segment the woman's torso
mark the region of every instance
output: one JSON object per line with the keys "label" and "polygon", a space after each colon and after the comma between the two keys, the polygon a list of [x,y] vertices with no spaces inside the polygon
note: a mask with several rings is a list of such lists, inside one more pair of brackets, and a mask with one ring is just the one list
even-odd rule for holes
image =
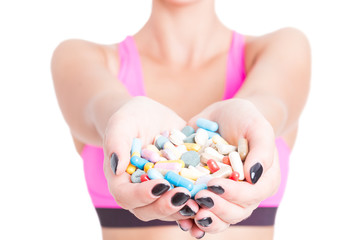
{"label": "woman's torso", "polygon": [[[230,41],[224,41],[224,48],[215,56],[204,63],[190,69],[182,67],[170,66],[163,62],[154,59],[146,53],[145,43],[135,35],[134,38],[140,57],[145,91],[147,96],[171,108],[187,121],[209,104],[222,100],[224,94],[225,86],[226,65]],[[118,44],[102,47],[107,57],[109,71],[117,77],[121,64],[118,53]],[[271,237],[273,233],[273,227],[249,227],[244,226],[237,228],[239,232],[246,239],[245,235],[254,238],[262,236],[262,240],[266,236]],[[129,234],[128,240],[134,229],[113,229],[103,228],[104,239],[112,239]],[[296,129],[280,137],[284,139],[288,146],[292,147],[294,143],[296,135]],[[247,71],[251,68],[256,51],[250,48],[247,52],[245,60]],[[136,229],[137,234],[150,235],[152,233],[157,234],[157,228],[142,228]],[[259,41],[261,46],[262,38],[245,37],[245,50],[250,42]],[[75,139],[74,140],[77,149],[80,154],[85,144]],[[166,227],[169,232],[179,233],[178,229],[173,227]],[[184,239],[184,235],[176,235],[180,239]],[[224,236],[230,234],[230,231],[225,231]],[[181,99],[181,104],[178,100]],[[211,92],[212,94],[205,94]]]}

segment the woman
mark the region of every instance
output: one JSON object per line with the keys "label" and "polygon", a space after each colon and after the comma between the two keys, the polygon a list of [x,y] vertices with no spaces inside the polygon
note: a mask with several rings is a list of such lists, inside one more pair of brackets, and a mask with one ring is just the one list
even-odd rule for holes
{"label": "woman", "polygon": [[[73,135],[75,146],[84,160],[84,169],[90,195],[99,216],[104,239],[141,239],[185,239],[184,235],[174,223],[194,237],[201,238],[207,233],[217,233],[213,235],[207,234],[207,239],[272,239],[275,214],[285,187],[288,157],[295,140],[299,118],[307,97],[310,78],[310,49],[306,37],[297,30],[289,28],[280,30],[260,37],[245,36],[229,29],[221,23],[216,15],[213,0],[153,0],[151,17],[139,32],[114,45],[101,45],[81,40],[67,40],[59,45],[53,54],[52,67],[54,83],[60,107]],[[176,188],[168,191],[168,183],[164,180],[154,180],[138,184],[132,184],[125,170],[129,162],[131,144],[133,137],[139,137],[144,144],[149,144],[157,134],[165,130],[180,129],[188,124],[195,127],[195,121],[200,117],[218,122],[222,136],[235,146],[240,137],[248,138],[250,151],[244,165],[246,181],[237,183],[224,179],[213,179],[208,183],[209,189],[199,192],[193,200],[189,198],[189,192],[183,188]]]}

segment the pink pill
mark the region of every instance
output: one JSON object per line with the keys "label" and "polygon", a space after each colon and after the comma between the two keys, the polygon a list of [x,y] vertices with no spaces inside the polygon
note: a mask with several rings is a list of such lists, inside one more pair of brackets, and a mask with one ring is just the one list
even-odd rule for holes
{"label": "pink pill", "polygon": [[155,152],[148,149],[143,149],[142,148],[141,153],[142,158],[144,158],[154,163],[160,160],[160,155]]}

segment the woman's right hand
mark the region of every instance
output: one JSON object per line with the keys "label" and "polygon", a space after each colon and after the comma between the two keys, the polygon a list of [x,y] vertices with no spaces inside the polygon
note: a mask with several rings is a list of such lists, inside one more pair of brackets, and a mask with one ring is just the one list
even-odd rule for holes
{"label": "woman's right hand", "polygon": [[103,142],[104,156],[104,171],[110,192],[119,206],[132,212],[135,216],[141,220],[146,221],[157,219],[168,221],[172,221],[189,218],[190,215],[195,215],[199,208],[195,201],[190,199],[190,194],[188,190],[179,186],[169,191],[170,183],[163,179],[152,180],[141,183],[132,183],[126,169],[130,161],[130,149],[134,138],[140,138],[143,146],[151,144],[155,136],[164,131],[174,129],[182,129],[187,123],[170,109],[163,105],[146,97],[134,97],[126,103],[112,115],[108,122]]}

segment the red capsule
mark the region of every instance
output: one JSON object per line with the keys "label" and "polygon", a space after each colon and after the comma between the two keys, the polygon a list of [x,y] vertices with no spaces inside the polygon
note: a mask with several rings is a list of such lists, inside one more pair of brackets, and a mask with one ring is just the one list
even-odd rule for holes
{"label": "red capsule", "polygon": [[225,156],[222,160],[223,163],[229,165],[231,165],[230,160],[228,156]]}
{"label": "red capsule", "polygon": [[210,158],[207,162],[207,166],[208,166],[211,173],[217,172],[220,168],[216,162],[215,160],[211,159]]}
{"label": "red capsule", "polygon": [[140,178],[141,182],[149,181],[150,179],[147,174],[143,174],[143,176],[142,174]]}
{"label": "red capsule", "polygon": [[230,179],[236,181],[238,181],[240,176],[240,175],[237,171],[233,171],[229,178]]}

